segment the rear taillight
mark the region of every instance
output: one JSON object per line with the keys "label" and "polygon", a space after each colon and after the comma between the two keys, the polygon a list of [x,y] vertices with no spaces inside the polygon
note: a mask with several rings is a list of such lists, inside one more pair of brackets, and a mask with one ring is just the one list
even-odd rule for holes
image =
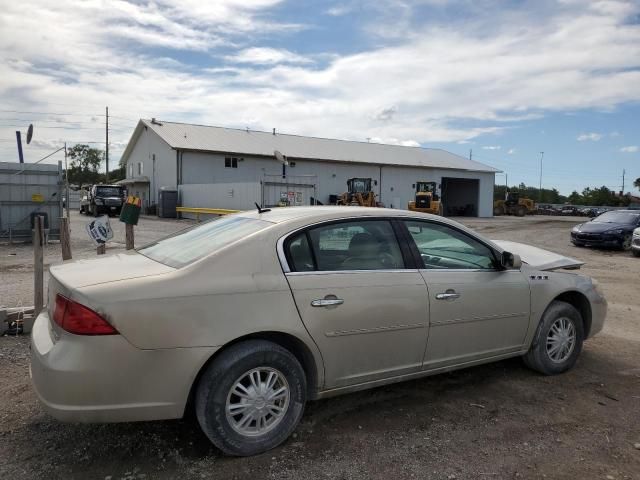
{"label": "rear taillight", "polygon": [[59,294],[56,297],[53,319],[63,329],[71,333],[78,335],[111,335],[118,334],[116,329],[97,313],[90,309]]}

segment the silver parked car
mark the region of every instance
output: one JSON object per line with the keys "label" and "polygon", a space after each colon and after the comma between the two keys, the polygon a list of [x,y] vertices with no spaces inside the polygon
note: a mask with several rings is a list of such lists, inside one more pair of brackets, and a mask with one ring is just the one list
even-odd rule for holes
{"label": "silver parked car", "polygon": [[581,262],[527,245],[489,240],[446,218],[399,210],[355,207],[293,207],[235,214],[188,229],[132,252],[93,260],[75,261],[51,267],[48,308],[38,316],[32,334],[32,375],[34,387],[46,411],[64,421],[109,422],[179,418],[192,406],[205,433],[220,450],[233,455],[252,455],[277,446],[295,430],[307,401],[517,356],[535,370],[549,375],[562,373],[575,364],[585,340],[602,330],[607,303],[594,280],[565,269],[579,269]]}
{"label": "silver parked car", "polygon": [[634,230],[633,233],[631,247],[632,254],[636,257],[640,257],[640,227]]}

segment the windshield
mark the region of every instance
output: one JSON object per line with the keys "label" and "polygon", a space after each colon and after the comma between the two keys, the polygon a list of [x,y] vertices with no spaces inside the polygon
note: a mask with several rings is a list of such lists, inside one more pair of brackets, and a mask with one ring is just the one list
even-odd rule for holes
{"label": "windshield", "polygon": [[96,190],[96,195],[105,196],[110,196],[121,197],[123,194],[123,189],[122,189],[118,187],[97,187]]}
{"label": "windshield", "polygon": [[273,224],[266,221],[248,218],[231,216],[218,218],[182,231],[136,250],[141,254],[151,259],[175,268],[181,268],[232,243]]}
{"label": "windshield", "polygon": [[602,223],[614,223],[629,224],[633,224],[637,223],[640,216],[640,212],[621,212],[611,211],[602,214],[593,220],[593,222]]}

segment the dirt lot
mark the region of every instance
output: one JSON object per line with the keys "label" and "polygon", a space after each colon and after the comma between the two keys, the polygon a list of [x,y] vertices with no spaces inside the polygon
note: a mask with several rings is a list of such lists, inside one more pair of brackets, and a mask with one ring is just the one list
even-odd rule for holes
{"label": "dirt lot", "polygon": [[[311,403],[294,437],[275,450],[253,458],[227,458],[210,445],[193,420],[103,425],[61,424],[44,415],[30,387],[28,375],[28,338],[2,337],[0,343],[0,478],[159,479],[185,478],[250,479],[274,478],[403,479],[423,478],[446,479],[498,479],[527,478],[580,479],[640,479],[640,450],[633,447],[640,439],[640,261],[622,252],[574,248],[568,241],[568,229],[580,219],[543,217],[471,219],[462,222],[491,238],[521,241],[576,257],[588,263],[582,271],[601,282],[611,306],[604,332],[588,342],[575,369],[558,377],[543,377],[528,370],[516,359],[322,401]],[[1,246],[0,251],[0,303],[15,306],[20,302],[30,304],[32,282],[28,265],[32,255],[29,246]],[[141,222],[137,238],[146,241],[183,227],[189,223],[148,219]],[[74,256],[85,258],[95,254],[81,229],[84,219],[73,216]],[[49,245],[46,261],[57,261],[59,246]],[[116,221],[116,238],[124,237]],[[124,248],[114,244],[109,252]]]}

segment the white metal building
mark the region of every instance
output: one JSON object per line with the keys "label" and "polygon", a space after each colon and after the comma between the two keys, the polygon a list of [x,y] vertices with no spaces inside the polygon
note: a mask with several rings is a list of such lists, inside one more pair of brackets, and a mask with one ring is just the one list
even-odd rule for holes
{"label": "white metal building", "polygon": [[[197,125],[142,119],[138,124],[123,154],[127,167],[126,183],[131,193],[141,197],[147,206],[157,203],[160,189],[178,190],[181,206],[238,209],[252,209],[255,202],[270,207],[283,202],[290,205],[309,205],[316,201],[328,205],[331,195],[338,195],[347,190],[346,180],[353,177],[372,178],[377,200],[392,208],[407,208],[408,202],[414,198],[416,181],[436,181],[440,187],[446,215],[492,216],[494,174],[499,170],[440,149],[400,146],[299,136],[277,133]],[[283,173],[283,165],[274,156],[275,151],[282,152],[289,164]]]}

